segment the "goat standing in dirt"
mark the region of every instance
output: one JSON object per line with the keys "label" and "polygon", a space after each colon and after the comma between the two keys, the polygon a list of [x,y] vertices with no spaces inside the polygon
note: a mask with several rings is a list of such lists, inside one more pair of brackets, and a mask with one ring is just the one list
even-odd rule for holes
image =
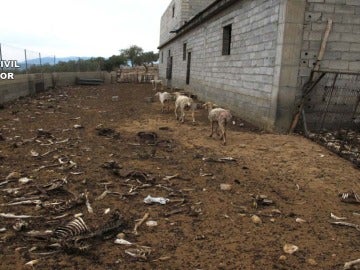
{"label": "goat standing in dirt", "polygon": [[[178,119],[183,123],[185,118],[185,110],[186,108],[190,108],[192,112],[192,122],[195,123],[195,109],[193,99],[182,94],[178,92],[175,92],[176,101],[175,102],[175,115],[176,119]],[[177,112],[178,108],[180,108],[180,117],[178,118]]]}
{"label": "goat standing in dirt", "polygon": [[213,108],[214,104],[210,102],[207,102],[202,106],[208,110],[208,118],[210,122],[211,126],[211,133],[209,136],[211,138],[214,132],[214,124],[216,124],[216,132],[219,136],[218,129],[220,129],[220,137],[223,141],[223,145],[226,145],[226,127],[227,123],[231,121],[232,116],[229,110],[228,110],[221,108]]}
{"label": "goat standing in dirt", "polygon": [[153,90],[157,91],[155,90],[157,90],[157,86],[159,85],[161,86],[161,90],[163,89],[163,85],[162,80],[154,80],[156,79],[150,81],[153,87]]}
{"label": "goat standing in dirt", "polygon": [[158,96],[162,106],[161,111],[164,112],[164,109],[165,105],[166,105],[168,112],[170,108],[169,102],[170,104],[170,102],[173,98],[173,97],[170,93],[166,92],[158,92],[154,95],[157,96]]}

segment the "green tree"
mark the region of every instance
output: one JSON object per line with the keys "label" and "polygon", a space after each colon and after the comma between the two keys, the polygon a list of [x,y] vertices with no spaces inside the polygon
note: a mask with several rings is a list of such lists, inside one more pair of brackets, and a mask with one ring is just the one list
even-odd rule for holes
{"label": "green tree", "polygon": [[159,54],[157,53],[152,52],[154,51],[150,51],[148,52],[144,52],[141,56],[142,64],[152,64],[152,63],[157,61],[159,57]]}
{"label": "green tree", "polygon": [[120,65],[125,65],[127,62],[127,58],[123,55],[114,55],[105,60],[104,65],[104,69],[109,72],[110,72],[115,69],[119,68]]}
{"label": "green tree", "polygon": [[143,53],[143,49],[140,47],[136,45],[133,45],[129,47],[130,48],[120,50],[120,55],[121,55],[125,57],[131,61],[132,67],[133,67],[136,65],[141,65],[141,56]]}

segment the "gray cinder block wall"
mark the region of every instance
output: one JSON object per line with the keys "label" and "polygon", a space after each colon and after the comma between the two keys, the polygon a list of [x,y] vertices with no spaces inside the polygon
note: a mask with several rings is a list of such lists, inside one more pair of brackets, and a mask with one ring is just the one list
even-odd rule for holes
{"label": "gray cinder block wall", "polygon": [[[359,29],[360,21],[359,0],[252,0],[233,1],[233,3],[189,30],[179,34],[165,35],[166,27],[172,24],[182,27],[176,18],[164,17],[171,9],[172,1],[161,20],[160,56],[159,75],[171,86],[182,88],[189,88],[203,100],[212,100],[232,110],[235,114],[252,123],[269,130],[287,131],[291,122],[297,99],[300,95],[301,86],[308,79],[312,65],[318,53],[327,18],[332,18],[334,22],[328,45],[321,68],[340,70],[359,71],[359,54],[360,46]],[[232,24],[231,55],[222,55],[223,27]],[[191,53],[190,76],[190,84],[186,84],[187,59],[183,60],[183,46],[186,42],[186,53]],[[167,60],[169,56],[173,58],[172,80],[166,80]]]}
{"label": "gray cinder block wall", "polygon": [[76,78],[78,77],[92,79],[90,78],[102,79],[106,83],[111,83],[110,73],[106,72],[64,72],[60,73],[55,73],[33,74],[14,74],[14,80],[0,80],[0,104],[17,99],[19,97],[31,95],[36,93],[40,87],[46,90],[47,89],[57,86],[58,87],[72,85],[76,84]]}
{"label": "gray cinder block wall", "polygon": [[360,72],[360,0],[307,0],[304,23],[303,44],[301,54],[299,85],[305,83],[316,60],[321,43],[322,36],[324,32],[328,19],[332,19],[333,23],[327,44],[323,60],[320,65],[321,69],[337,71]]}
{"label": "gray cinder block wall", "polygon": [[175,36],[175,33],[170,32],[177,29],[186,23],[192,17],[198,13],[206,7],[215,0],[173,0],[169,3],[168,7],[161,17],[160,28],[160,45],[166,41]]}

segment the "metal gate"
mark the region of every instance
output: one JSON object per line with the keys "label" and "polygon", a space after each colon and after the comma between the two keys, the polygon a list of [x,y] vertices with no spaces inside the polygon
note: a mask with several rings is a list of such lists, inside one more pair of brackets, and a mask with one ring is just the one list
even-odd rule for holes
{"label": "metal gate", "polygon": [[[360,98],[360,73],[335,72],[331,71],[313,71],[311,78],[315,81],[315,85],[312,85],[312,89],[309,89],[304,102],[303,123],[305,127],[311,132],[317,132],[325,130],[332,131],[342,129],[359,129],[360,125],[360,108],[359,104]],[[315,79],[319,77],[319,81]]]}

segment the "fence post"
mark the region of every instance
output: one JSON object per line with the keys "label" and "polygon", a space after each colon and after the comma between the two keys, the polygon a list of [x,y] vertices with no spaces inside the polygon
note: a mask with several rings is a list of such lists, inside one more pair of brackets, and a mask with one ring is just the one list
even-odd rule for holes
{"label": "fence post", "polygon": [[28,72],[27,58],[27,56],[26,49],[24,49],[25,59],[25,65],[26,75]]}
{"label": "fence post", "polygon": [[40,69],[42,73],[42,65],[41,58],[41,54],[39,51],[39,57]]}
{"label": "fence post", "polygon": [[325,110],[323,115],[322,118],[320,130],[324,129],[323,128],[324,123],[328,110],[328,108],[330,104],[332,97],[333,93],[337,78],[339,74],[340,73],[336,73],[334,77],[334,78],[331,88],[329,98],[327,102]]}
{"label": "fence post", "polygon": [[[0,59],[2,62],[3,58],[2,60],[2,55],[1,42],[0,45]],[[4,68],[2,66],[1,68],[2,72]]]}

